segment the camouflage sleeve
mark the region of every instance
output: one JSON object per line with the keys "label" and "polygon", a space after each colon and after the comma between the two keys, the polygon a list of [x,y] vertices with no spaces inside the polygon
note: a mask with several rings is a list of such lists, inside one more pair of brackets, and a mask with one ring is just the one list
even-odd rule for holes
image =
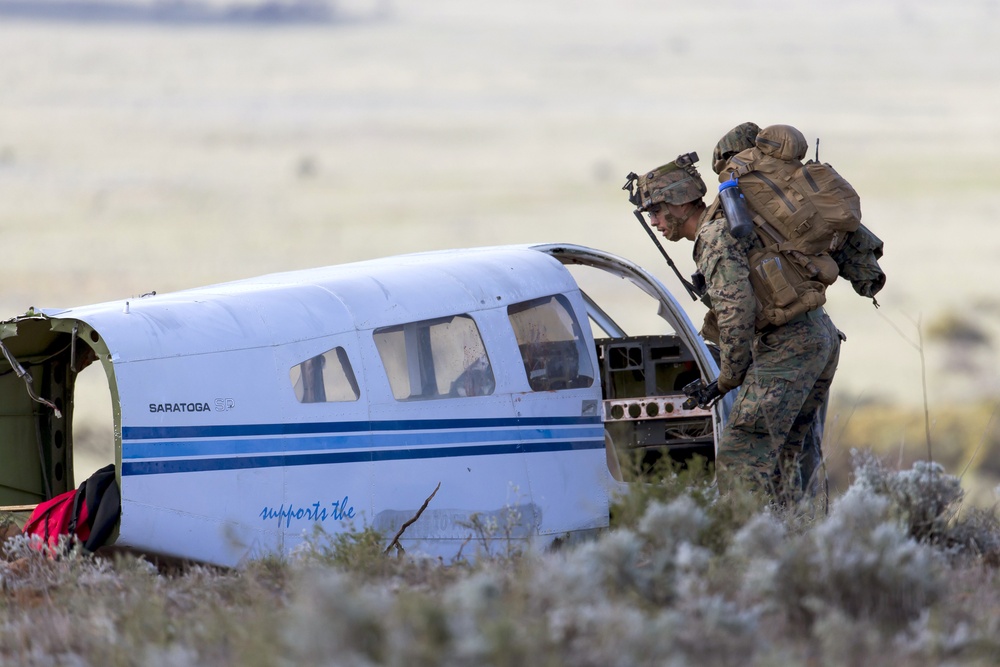
{"label": "camouflage sleeve", "polygon": [[840,276],[850,281],[855,291],[861,296],[872,298],[881,290],[885,283],[886,277],[878,263],[883,253],[883,242],[862,224],[857,231],[850,233],[841,249],[830,254],[838,265]]}
{"label": "camouflage sleeve", "polygon": [[695,243],[694,258],[700,272],[704,275],[712,305],[717,315],[719,331],[719,345],[721,353],[720,378],[726,378],[725,384],[734,387],[741,384],[751,362],[751,345],[755,331],[755,315],[756,303],[749,277],[749,265],[747,259],[749,241],[756,236],[752,235],[743,240],[737,240],[726,232],[724,219],[719,218],[705,223],[700,227]]}

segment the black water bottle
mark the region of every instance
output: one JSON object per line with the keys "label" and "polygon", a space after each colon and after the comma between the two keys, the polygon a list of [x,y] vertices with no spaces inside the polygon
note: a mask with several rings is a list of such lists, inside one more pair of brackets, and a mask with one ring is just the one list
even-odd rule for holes
{"label": "black water bottle", "polygon": [[753,227],[752,219],[744,197],[739,188],[737,179],[732,175],[730,179],[720,184],[719,189],[719,196],[727,220],[729,233],[736,238],[742,238],[751,233]]}

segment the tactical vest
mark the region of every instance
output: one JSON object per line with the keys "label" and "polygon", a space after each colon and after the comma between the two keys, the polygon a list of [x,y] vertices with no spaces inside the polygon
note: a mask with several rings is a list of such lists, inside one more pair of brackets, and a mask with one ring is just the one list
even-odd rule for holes
{"label": "tactical vest", "polygon": [[749,253],[750,278],[758,303],[757,326],[759,330],[769,325],[782,325],[799,315],[818,308],[824,304],[826,287],[836,281],[840,270],[831,254],[841,251],[847,239],[859,228],[861,216],[860,199],[853,187],[829,165],[813,161],[801,162],[809,146],[804,137],[796,128],[785,125],[775,125],[762,129],[756,139],[756,146],[732,156],[720,172],[720,183],[735,177],[753,215],[756,231],[764,247]]}

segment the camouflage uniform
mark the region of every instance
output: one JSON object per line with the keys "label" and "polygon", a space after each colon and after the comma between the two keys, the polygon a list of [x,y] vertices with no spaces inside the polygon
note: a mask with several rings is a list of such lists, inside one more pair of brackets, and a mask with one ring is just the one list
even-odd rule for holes
{"label": "camouflage uniform", "polygon": [[844,247],[830,254],[838,265],[840,277],[850,281],[855,291],[860,295],[872,299],[876,306],[875,296],[884,286],[886,278],[877,261],[883,254],[883,242],[862,224],[858,229],[847,236]]}
{"label": "camouflage uniform", "polygon": [[724,216],[713,205],[700,222],[693,257],[704,278],[719,327],[720,365],[720,385],[740,387],[718,448],[717,465],[722,485],[739,476],[787,501],[801,495],[813,477],[821,459],[818,440],[813,435],[814,422],[822,412],[839,359],[840,334],[822,308],[798,317],[783,326],[757,331],[755,325],[756,300],[749,281],[748,251],[762,244],[755,233],[738,240],[728,233]]}
{"label": "camouflage uniform", "polygon": [[[711,307],[702,334],[721,348],[719,389],[740,388],[718,447],[717,466],[722,486],[738,475],[774,494],[780,503],[801,496],[821,462],[820,439],[823,412],[839,356],[840,334],[822,309],[796,317],[783,326],[756,330],[757,301],[749,277],[748,251],[763,244],[755,233],[738,240],[728,232],[721,208],[715,204],[707,208],[699,221],[694,250],[694,260],[705,279]],[[688,154],[643,175],[629,174],[625,187],[638,212],[650,212],[664,204],[700,202],[707,188],[694,166],[697,154]],[[721,159],[755,137],[759,127],[746,122],[730,131],[716,148],[715,162]],[[673,218],[662,230],[668,240],[679,241],[684,220]]]}

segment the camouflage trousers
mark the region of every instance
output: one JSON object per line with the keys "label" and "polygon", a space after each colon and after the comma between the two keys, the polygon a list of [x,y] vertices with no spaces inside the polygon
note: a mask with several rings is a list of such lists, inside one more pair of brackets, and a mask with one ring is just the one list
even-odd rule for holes
{"label": "camouflage trousers", "polygon": [[801,498],[804,493],[815,493],[815,487],[811,487],[823,458],[816,423],[825,416],[825,407],[839,358],[840,333],[821,308],[767,333],[759,334],[754,338],[752,364],[738,392],[718,446],[717,463],[719,483],[724,490],[735,478],[742,478],[754,488],[762,488],[780,503],[788,503]]}

